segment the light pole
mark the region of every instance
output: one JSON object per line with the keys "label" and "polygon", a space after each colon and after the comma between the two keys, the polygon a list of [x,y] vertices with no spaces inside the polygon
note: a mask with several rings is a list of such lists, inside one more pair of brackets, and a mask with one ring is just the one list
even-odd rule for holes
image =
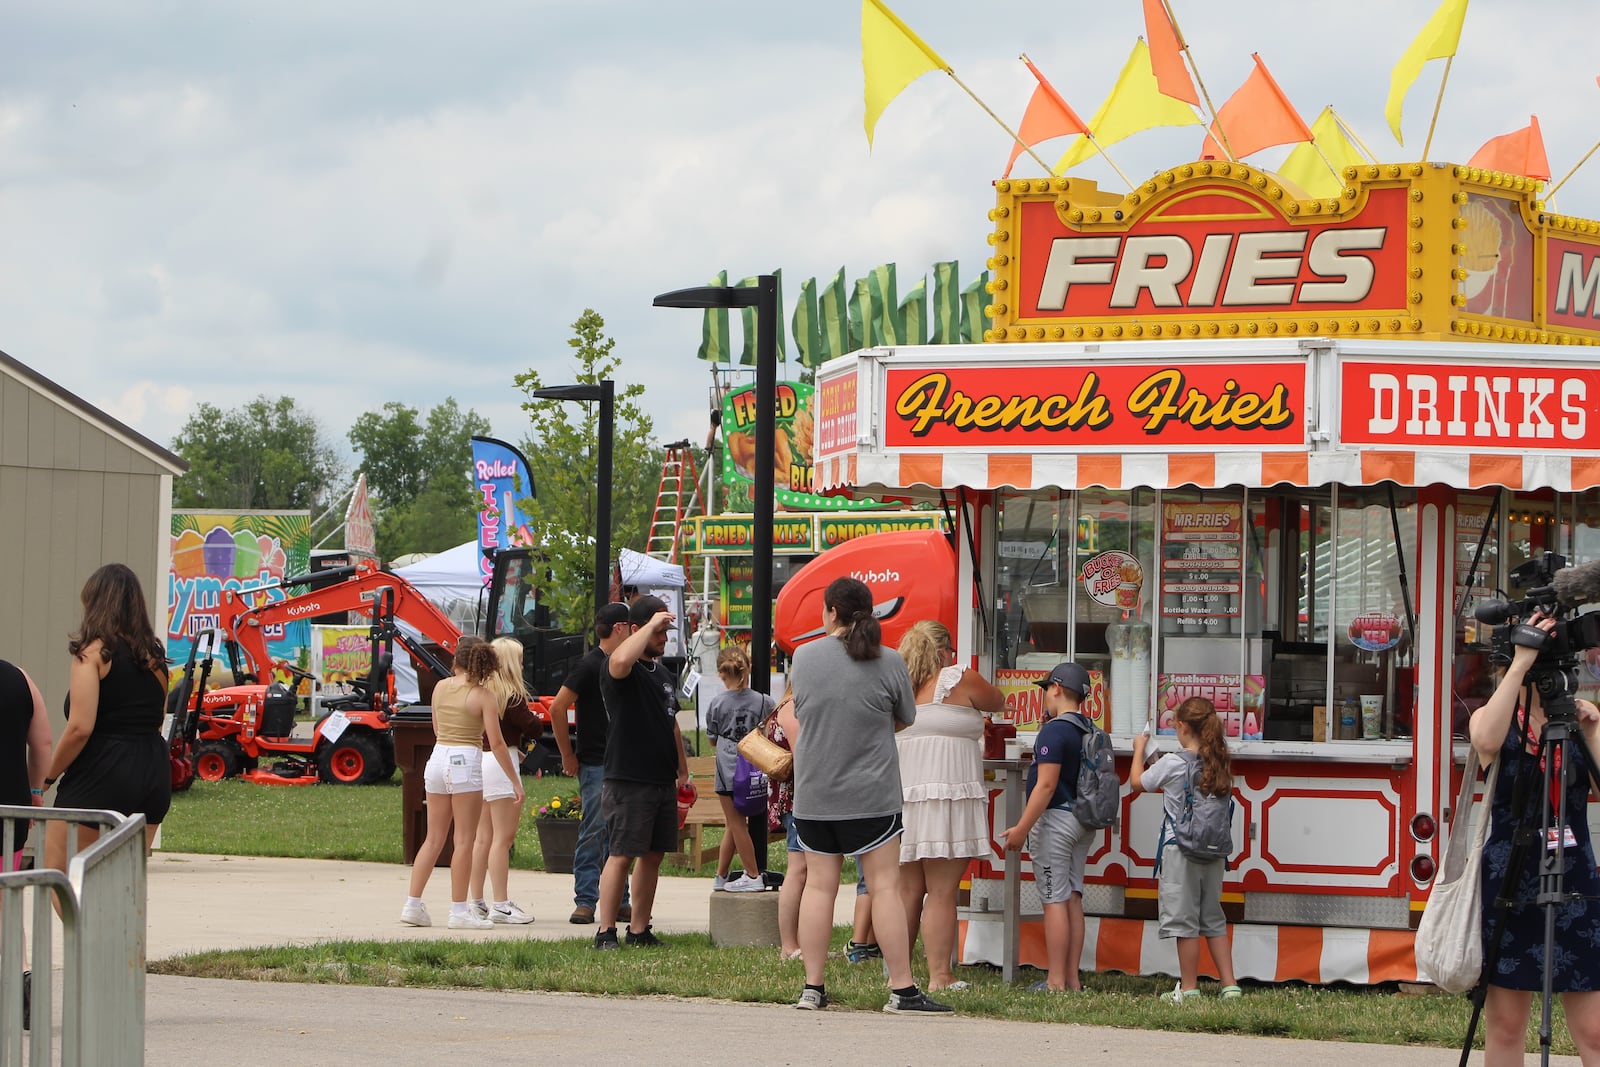
{"label": "light pole", "polygon": [[531,391],[530,395],[537,399],[600,402],[597,447],[597,489],[595,547],[594,600],[590,620],[609,599],[610,579],[610,552],[614,419],[614,382],[608,378],[596,384],[545,387]]}
{"label": "light pole", "polygon": [[778,308],[776,275],[759,275],[756,287],[711,286],[685,289],[659,294],[653,301],[654,306],[692,308],[756,308],[756,408],[754,481],[752,494],[754,555],[752,583],[751,686],[759,692],[770,695],[771,659],[773,526],[775,505],[774,475]]}

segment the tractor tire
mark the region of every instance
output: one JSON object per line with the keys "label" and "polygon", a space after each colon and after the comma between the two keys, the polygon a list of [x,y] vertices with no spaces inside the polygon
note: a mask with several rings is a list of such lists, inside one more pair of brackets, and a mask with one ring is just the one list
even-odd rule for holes
{"label": "tractor tire", "polygon": [[342,784],[366,784],[379,780],[382,775],[384,763],[378,740],[367,729],[349,728],[335,742],[323,745],[318,754],[320,777],[323,782]]}
{"label": "tractor tire", "polygon": [[196,744],[193,755],[194,776],[207,781],[219,781],[239,776],[242,766],[242,752],[235,743],[228,741],[206,741]]}

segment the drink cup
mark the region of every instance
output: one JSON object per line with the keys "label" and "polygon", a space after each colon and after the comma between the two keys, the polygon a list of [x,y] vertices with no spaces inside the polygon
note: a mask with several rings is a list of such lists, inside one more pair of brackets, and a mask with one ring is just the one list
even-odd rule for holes
{"label": "drink cup", "polygon": [[1369,739],[1381,737],[1382,729],[1382,711],[1383,697],[1378,694],[1364,694],[1360,698],[1362,725],[1362,736]]}

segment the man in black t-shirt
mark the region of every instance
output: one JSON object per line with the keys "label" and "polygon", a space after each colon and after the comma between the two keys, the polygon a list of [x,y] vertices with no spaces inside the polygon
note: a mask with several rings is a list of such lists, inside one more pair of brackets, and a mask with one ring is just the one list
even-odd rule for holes
{"label": "man in black t-shirt", "polygon": [[610,855],[602,870],[595,949],[615,949],[619,945],[616,923],[629,868],[634,867],[631,887],[633,902],[626,944],[652,947],[661,944],[649,928],[661,860],[678,842],[676,790],[689,782],[685,751],[677,722],[676,678],[660,661],[674,617],[659,598],[642,595],[629,607],[629,622],[634,630],[607,659],[600,685],[610,722],[604,764],[603,798]]}
{"label": "man in black t-shirt", "polygon": [[[608,719],[601,691],[601,676],[605,669],[605,660],[633,631],[628,622],[628,605],[611,602],[601,607],[595,618],[596,645],[579,660],[556,695],[550,709],[552,732],[562,757],[563,773],[577,777],[582,813],[573,862],[576,907],[568,920],[574,924],[594,923],[601,870],[608,856],[602,797]],[[568,709],[575,707],[577,738],[575,743],[569,738]],[[619,918],[631,918],[628,890],[625,883]]]}

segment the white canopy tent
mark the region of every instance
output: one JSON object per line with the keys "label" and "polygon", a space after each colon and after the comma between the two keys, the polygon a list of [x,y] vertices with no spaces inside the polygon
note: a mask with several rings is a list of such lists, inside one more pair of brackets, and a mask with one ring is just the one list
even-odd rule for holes
{"label": "white canopy tent", "polygon": [[[484,587],[481,565],[483,557],[477,541],[473,540],[406,566],[394,568],[394,573],[402,577],[445,613],[463,634],[479,632],[478,610]],[[420,696],[415,670],[408,655],[396,654],[393,665],[397,698],[406,702],[416,702]],[[420,635],[402,622],[403,626],[413,638]]]}

